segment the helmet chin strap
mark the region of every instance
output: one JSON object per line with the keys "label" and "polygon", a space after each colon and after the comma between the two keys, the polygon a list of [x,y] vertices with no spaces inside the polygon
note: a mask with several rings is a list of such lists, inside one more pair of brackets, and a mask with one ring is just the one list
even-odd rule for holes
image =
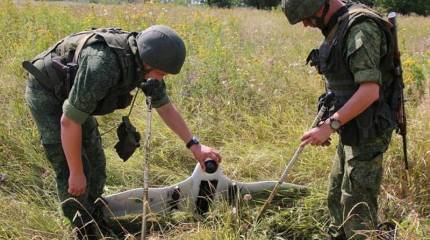
{"label": "helmet chin strap", "polygon": [[324,4],[324,8],[321,17],[318,17],[314,16],[313,18],[315,19],[316,25],[316,26],[324,32],[324,31],[326,27],[324,20],[330,8],[329,0],[326,0]]}
{"label": "helmet chin strap", "polygon": [[144,77],[146,76],[144,75],[148,74],[152,69],[153,71],[153,69],[149,67],[145,67],[142,61],[140,66],[136,68],[139,80],[140,80],[140,81],[139,85],[140,84],[147,81],[148,79]]}

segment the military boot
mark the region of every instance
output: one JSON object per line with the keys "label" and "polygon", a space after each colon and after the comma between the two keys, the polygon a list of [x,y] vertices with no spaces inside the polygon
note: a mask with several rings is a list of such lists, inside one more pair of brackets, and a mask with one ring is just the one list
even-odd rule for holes
{"label": "military boot", "polygon": [[113,220],[108,216],[106,216],[105,212],[109,212],[110,211],[105,211],[108,207],[107,201],[103,198],[101,197],[96,200],[94,205],[95,209],[93,213],[93,216],[101,232],[105,238],[106,239],[124,239],[124,238],[126,234],[127,233],[122,230],[121,226],[116,226],[115,221]]}
{"label": "military boot", "polygon": [[377,240],[394,240],[396,236],[396,226],[393,222],[389,221],[385,221],[387,222],[380,223],[377,227],[377,228],[379,232]]}
{"label": "military boot", "polygon": [[327,240],[347,240],[347,238],[342,228],[339,228],[333,225],[330,225],[327,232],[328,236]]}

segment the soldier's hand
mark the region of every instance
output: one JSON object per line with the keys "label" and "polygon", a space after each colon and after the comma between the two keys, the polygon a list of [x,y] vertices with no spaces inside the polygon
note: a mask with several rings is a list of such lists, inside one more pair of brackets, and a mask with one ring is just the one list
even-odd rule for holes
{"label": "soldier's hand", "polygon": [[330,136],[333,131],[329,125],[325,123],[323,124],[322,124],[318,127],[313,128],[304,134],[301,139],[301,145],[299,146],[303,147],[307,145],[308,144],[320,146],[326,146],[330,145],[330,140],[331,142]]}
{"label": "soldier's hand", "polygon": [[192,145],[190,149],[192,152],[196,160],[199,162],[202,169],[205,170],[205,166],[204,161],[207,159],[212,159],[216,161],[218,165],[220,163],[222,159],[218,151],[210,147],[200,144],[194,144],[196,145]]}
{"label": "soldier's hand", "polygon": [[71,172],[69,176],[68,183],[69,187],[68,188],[68,193],[73,196],[79,196],[85,193],[86,189],[86,178],[84,174],[82,173],[75,173]]}

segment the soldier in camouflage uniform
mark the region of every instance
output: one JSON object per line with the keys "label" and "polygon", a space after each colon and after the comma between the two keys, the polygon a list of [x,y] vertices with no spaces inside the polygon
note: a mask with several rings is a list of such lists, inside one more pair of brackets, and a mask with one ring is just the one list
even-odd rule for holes
{"label": "soldier in camouflage uniform", "polygon": [[73,34],[61,40],[56,44],[30,61],[22,64],[30,73],[25,97],[41,136],[42,143],[48,159],[56,174],[57,189],[64,214],[78,230],[78,237],[82,239],[96,239],[102,237],[91,220],[95,220],[105,236],[109,234],[104,227],[103,217],[97,216],[99,212],[94,202],[102,195],[106,179],[106,161],[96,120],[92,115],[103,115],[128,106],[132,98],[130,92],[149,78],[157,79],[161,82],[152,95],[152,104],[166,124],[185,142],[203,168],[205,159],[210,158],[219,162],[221,158],[216,150],[201,144],[192,135],[183,119],[166,94],[166,87],[163,79],[165,75],[179,73],[185,58],[185,46],[181,38],[168,26],[156,25],[139,33],[122,31],[118,29],[101,29]]}
{"label": "soldier in camouflage uniform", "polygon": [[308,131],[301,138],[302,146],[309,144],[326,146],[330,144],[330,135],[335,132],[339,132],[340,140],[329,179],[328,205],[331,219],[329,230],[330,239],[365,239],[369,234],[369,230],[374,230],[377,223],[377,197],[380,187],[382,175],[382,164],[383,154],[387,149],[391,139],[391,134],[395,124],[394,112],[392,107],[393,59],[393,48],[390,30],[390,24],[384,20],[375,12],[363,5],[347,3],[340,0],[282,0],[282,9],[291,24],[302,22],[304,26],[318,27],[326,38],[320,48],[312,51],[308,59],[325,78],[327,91],[335,93],[335,102],[329,118],[323,122],[319,126]]}

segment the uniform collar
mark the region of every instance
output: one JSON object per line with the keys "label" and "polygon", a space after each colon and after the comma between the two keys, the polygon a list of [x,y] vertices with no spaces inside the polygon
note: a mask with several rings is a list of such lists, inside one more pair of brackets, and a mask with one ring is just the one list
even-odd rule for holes
{"label": "uniform collar", "polygon": [[332,16],[326,26],[322,31],[324,36],[326,36],[327,37],[331,31],[335,26],[338,22],[338,19],[346,13],[348,12],[348,8],[345,6],[343,6],[337,10]]}

